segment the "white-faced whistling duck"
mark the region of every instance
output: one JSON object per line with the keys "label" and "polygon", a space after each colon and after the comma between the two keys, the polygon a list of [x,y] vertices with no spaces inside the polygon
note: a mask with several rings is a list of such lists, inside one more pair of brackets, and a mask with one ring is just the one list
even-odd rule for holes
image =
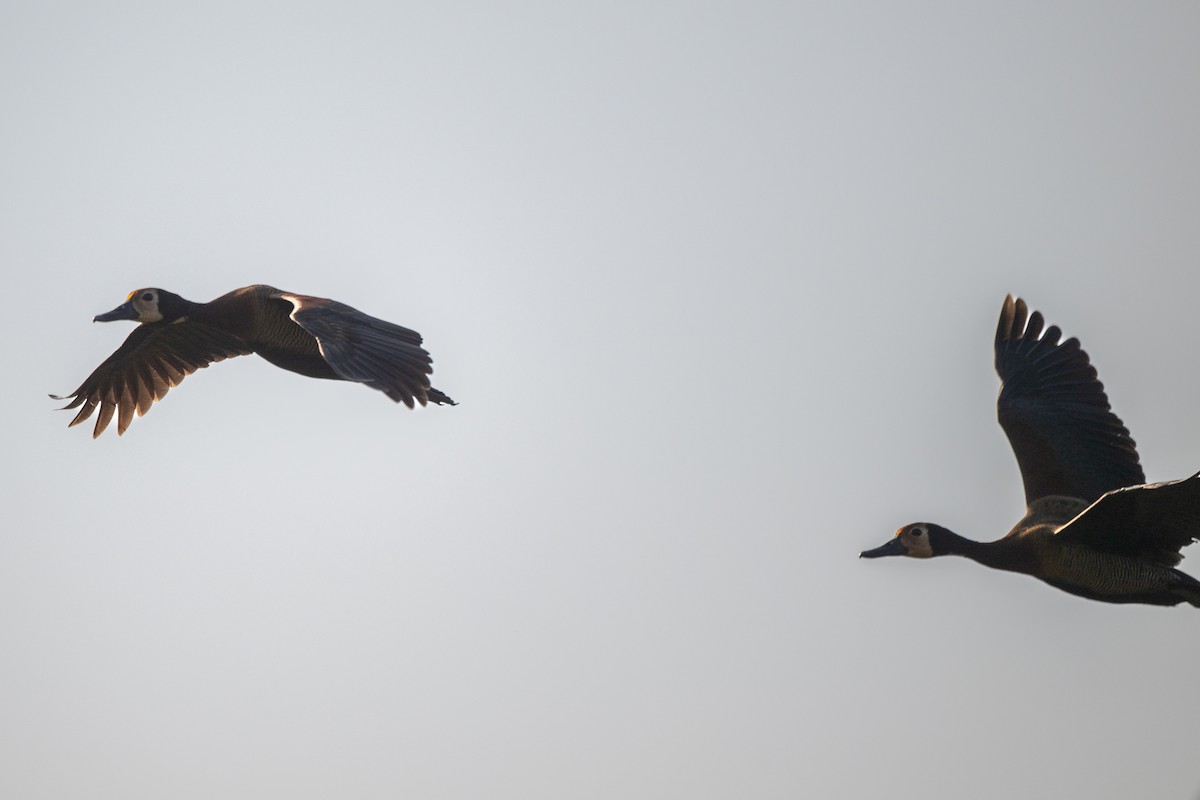
{"label": "white-faced whistling duck", "polygon": [[984,543],[972,541],[932,523],[915,523],[903,526],[887,544],[859,555],[866,558],[901,555],[919,558],[959,554],[989,567],[1028,574],[1069,593],[1104,602],[1174,605],[1184,601],[1200,607],[1200,581],[1174,568],[1181,560],[1180,548],[1200,539],[1200,474],[1181,480],[1147,485],[1130,432],[1113,412],[1097,373],[1075,337],[1060,343],[1061,331],[1055,325],[1044,330],[1043,316],[1009,295],[1004,302],[995,339],[995,367],[1002,381],[997,414],[1016,456],[1024,486],[1028,512],[1003,539]]}
{"label": "white-faced whistling duck", "polygon": [[82,423],[99,409],[92,437],[100,436],[116,413],[118,435],[127,429],[135,412],[140,416],[192,372],[226,358],[255,353],[277,366],[309,377],[360,382],[411,408],[417,403],[455,404],[447,395],[430,386],[431,358],[421,346],[422,337],[415,331],[366,315],[340,302],[282,291],[269,286],[255,285],[235,290],[207,303],[196,303],[155,287],[130,292],[126,302],[110,312],[94,317],[94,321],[132,320],[142,323],[71,395],[53,399],[71,399],[66,410],[82,406],[70,425]]}

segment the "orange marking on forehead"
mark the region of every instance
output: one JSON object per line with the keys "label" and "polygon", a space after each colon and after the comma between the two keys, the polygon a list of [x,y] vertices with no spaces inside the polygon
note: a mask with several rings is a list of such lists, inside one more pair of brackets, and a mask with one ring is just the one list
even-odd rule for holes
{"label": "orange marking on forehead", "polygon": [[137,293],[137,289],[129,293],[126,298],[126,302],[132,300]]}

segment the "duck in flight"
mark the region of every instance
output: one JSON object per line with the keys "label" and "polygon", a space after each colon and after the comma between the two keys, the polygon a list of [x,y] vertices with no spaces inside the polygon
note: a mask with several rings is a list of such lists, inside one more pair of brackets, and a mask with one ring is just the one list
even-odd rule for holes
{"label": "duck in flight", "polygon": [[1023,480],[1028,511],[1006,536],[994,542],[974,542],[936,524],[922,522],[905,525],[886,545],[860,553],[860,557],[906,556],[920,558],[959,554],[989,567],[1027,574],[1074,595],[1105,602],[1174,605],[1185,601],[1200,608],[1200,581],[1176,569],[1183,547],[1200,539],[1200,474],[1180,480],[1146,485],[1133,439],[1119,418],[1113,413],[1097,373],[1075,337],[1060,342],[1061,332],[1055,325],[1046,329],[1040,312],[1029,313],[1025,302],[1008,296],[1003,304],[995,340],[995,365],[1002,383],[998,401],[998,419],[1013,448]]}
{"label": "duck in flight", "polygon": [[92,437],[98,437],[116,415],[118,435],[125,433],[135,413],[140,416],[192,372],[227,358],[255,353],[277,366],[309,377],[359,382],[385,393],[388,397],[413,409],[415,403],[455,404],[450,397],[429,385],[432,361],[417,332],[365,314],[337,301],[283,291],[262,284],[237,289],[207,303],[196,303],[155,287],[130,292],[125,303],[110,312],[94,316],[94,321],[133,320],[141,323],[115,352],[102,362],[72,394],[54,399],[71,401],[64,409],[80,408],[70,427],[85,421],[99,409]]}

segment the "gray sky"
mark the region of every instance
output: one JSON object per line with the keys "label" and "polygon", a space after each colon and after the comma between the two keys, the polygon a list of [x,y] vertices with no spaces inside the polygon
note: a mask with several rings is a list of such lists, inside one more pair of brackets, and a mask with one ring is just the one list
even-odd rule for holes
{"label": "gray sky", "polygon": [[[1200,611],[1097,604],[961,560],[860,562],[855,555],[914,519],[936,520],[976,539],[998,538],[1023,513],[1019,475],[995,416],[991,340],[1004,293],[1016,292],[1085,344],[1154,481],[1200,470],[1195,349],[1200,219],[1200,9],[1181,4],[413,3],[6,4],[0,15],[0,259],[6,267],[3,526],[0,545],[0,795],[15,798],[719,798],[1194,798],[1200,789]],[[421,331],[436,362],[435,383],[462,404],[410,413],[364,387],[303,379],[252,357],[219,364],[188,379],[121,437],[92,439],[44,395],[71,391],[131,330],[89,322],[140,286],[160,286],[201,302],[255,281],[332,298]],[[1182,568],[1200,576],[1195,547]]]}

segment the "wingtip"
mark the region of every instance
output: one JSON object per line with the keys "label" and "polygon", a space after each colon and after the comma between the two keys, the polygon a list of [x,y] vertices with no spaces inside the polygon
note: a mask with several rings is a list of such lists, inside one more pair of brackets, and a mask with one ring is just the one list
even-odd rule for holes
{"label": "wingtip", "polygon": [[997,346],[1011,337],[1012,322],[1014,315],[1014,298],[1012,294],[1007,294],[1001,308],[997,324],[995,336],[995,342]]}
{"label": "wingtip", "polygon": [[50,394],[47,397],[60,402],[67,401],[67,405],[59,407],[54,410],[71,410],[79,405],[74,401],[77,399],[75,395],[61,396]]}
{"label": "wingtip", "polygon": [[[1010,294],[1006,295],[997,323],[996,340],[998,342],[1021,338],[1025,332],[1029,321],[1029,313],[1027,304],[1019,297]],[[1035,321],[1039,318],[1037,312],[1034,313]]]}

